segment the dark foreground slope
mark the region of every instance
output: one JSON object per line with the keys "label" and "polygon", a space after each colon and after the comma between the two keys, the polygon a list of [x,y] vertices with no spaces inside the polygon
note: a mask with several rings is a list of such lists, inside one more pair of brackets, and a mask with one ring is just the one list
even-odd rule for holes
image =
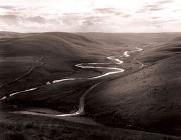
{"label": "dark foreground slope", "polygon": [[[104,126],[95,126],[87,125],[76,123],[66,121],[53,118],[41,117],[37,116],[21,115],[9,114],[5,114],[4,117],[1,111],[0,126],[0,139],[3,140],[180,140],[181,138],[175,136],[171,136],[162,134],[158,134],[141,131],[117,128],[112,128]],[[2,119],[2,115],[4,118]]]}
{"label": "dark foreground slope", "polygon": [[148,49],[143,55],[138,58],[143,62],[148,65],[143,69],[137,72],[121,78],[103,84],[89,94],[87,101],[86,111],[94,118],[99,121],[105,124],[118,127],[127,127],[152,131],[160,131],[162,132],[180,134],[181,132],[181,101],[180,103],[181,95],[181,64],[181,42],[180,38],[178,38],[165,45],[158,46],[156,49]]}

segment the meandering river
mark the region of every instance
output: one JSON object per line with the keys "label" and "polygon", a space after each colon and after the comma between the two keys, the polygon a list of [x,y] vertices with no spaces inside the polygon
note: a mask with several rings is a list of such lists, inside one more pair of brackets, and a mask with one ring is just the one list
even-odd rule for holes
{"label": "meandering river", "polygon": [[[143,51],[143,49],[141,48],[136,48],[133,50],[129,51],[125,51],[120,57],[112,56],[107,57],[108,62],[106,63],[83,63],[77,64],[74,66],[79,68],[86,69],[99,69],[108,70],[108,72],[102,74],[97,76],[86,78],[89,80],[97,79],[120,73],[123,73],[125,70],[123,68],[115,67],[110,67],[109,65],[111,64],[120,65],[124,63],[124,61],[119,59],[124,57],[126,57],[124,58],[130,57],[131,53]],[[79,107],[77,111],[72,113],[65,114],[61,114],[51,115],[54,116],[59,117],[78,116],[84,114],[85,98],[87,94],[97,86],[103,82],[99,82],[95,84],[88,89],[86,91],[80,98],[79,103]],[[13,93],[10,94],[9,97],[5,96],[0,99],[0,100],[4,100],[13,96],[15,96],[19,94],[31,91],[37,90],[39,88],[37,87],[33,87],[35,88],[28,89],[26,90]],[[79,79],[86,79],[81,77],[79,78],[72,78],[60,79],[52,81],[53,82],[47,81],[46,85],[51,84],[67,81],[74,81]],[[35,113],[33,112],[24,111],[24,115],[25,114],[29,114],[34,115]],[[135,59],[136,60],[139,65],[140,63],[140,68],[144,67],[144,64],[143,64],[139,61]],[[38,115],[42,115],[44,116],[46,114],[37,113],[35,114]],[[22,115],[23,111],[20,112]],[[107,67],[104,65],[108,65]],[[51,114],[47,115],[50,116]],[[103,65],[105,66],[102,66]]]}

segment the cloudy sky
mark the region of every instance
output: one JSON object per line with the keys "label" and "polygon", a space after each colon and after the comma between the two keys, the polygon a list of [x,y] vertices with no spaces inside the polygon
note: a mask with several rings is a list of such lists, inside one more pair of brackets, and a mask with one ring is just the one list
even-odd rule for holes
{"label": "cloudy sky", "polygon": [[181,0],[0,0],[0,30],[3,31],[30,32],[43,32],[52,31],[75,32],[181,32]]}

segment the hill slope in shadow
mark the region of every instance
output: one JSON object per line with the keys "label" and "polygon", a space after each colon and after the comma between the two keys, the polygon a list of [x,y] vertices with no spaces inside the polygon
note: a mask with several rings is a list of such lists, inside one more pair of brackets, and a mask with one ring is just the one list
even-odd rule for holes
{"label": "hill slope in shadow", "polygon": [[146,50],[144,54],[138,57],[139,60],[148,65],[141,70],[124,77],[105,83],[100,86],[89,94],[87,101],[86,109],[87,113],[95,119],[105,124],[117,127],[125,127],[148,130],[151,131],[161,131],[167,133],[175,133],[180,134],[181,122],[181,104],[180,100],[181,96],[181,67],[180,63],[181,57],[181,42],[180,37],[166,44],[161,45],[156,48]]}

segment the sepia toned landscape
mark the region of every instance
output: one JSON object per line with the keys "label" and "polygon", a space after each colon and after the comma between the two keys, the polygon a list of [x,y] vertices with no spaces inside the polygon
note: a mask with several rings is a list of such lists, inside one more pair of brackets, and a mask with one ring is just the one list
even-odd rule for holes
{"label": "sepia toned landscape", "polygon": [[181,17],[181,0],[128,0],[124,1],[118,0],[28,0],[0,0],[0,140],[181,140]]}
{"label": "sepia toned landscape", "polygon": [[180,109],[180,68],[180,52],[181,34],[177,33],[144,33],[140,34],[83,33],[66,33],[60,32],[38,33],[25,33],[1,32],[0,46],[1,58],[0,66],[1,72],[1,85],[0,89],[1,105],[1,115],[0,130],[2,136],[15,137],[14,139],[86,139],[176,139],[180,139],[181,128]]}

